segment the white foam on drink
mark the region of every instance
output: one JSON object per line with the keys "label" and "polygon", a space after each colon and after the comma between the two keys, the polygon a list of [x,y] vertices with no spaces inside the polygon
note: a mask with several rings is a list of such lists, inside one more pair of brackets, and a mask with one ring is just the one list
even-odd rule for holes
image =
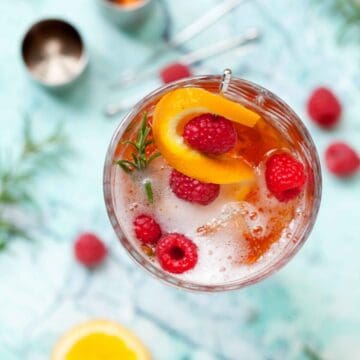
{"label": "white foam on drink", "polygon": [[[133,229],[133,221],[136,216],[143,213],[153,216],[160,225],[163,233],[176,232],[183,234],[196,243],[198,250],[198,262],[195,268],[182,274],[174,276],[194,283],[210,285],[221,284],[240,280],[264,269],[279,256],[284,248],[289,242],[286,236],[290,230],[284,230],[282,239],[274,243],[266,253],[255,263],[251,265],[244,265],[243,261],[247,255],[248,251],[247,241],[243,238],[243,232],[247,231],[260,236],[267,226],[269,219],[253,205],[244,201],[234,202],[233,197],[233,185],[222,185],[218,198],[207,206],[198,205],[181,200],[174,195],[169,186],[169,178],[171,169],[161,157],[154,161],[142,175],[138,173],[130,176],[118,168],[115,175],[115,206],[117,218],[126,237],[141,251],[139,244],[135,237]],[[154,202],[153,206],[147,203],[143,185],[145,180],[151,180],[154,196]],[[267,197],[265,193],[260,193],[259,209],[263,203],[275,201]],[[260,188],[265,189],[265,184],[260,183],[263,176],[259,176]],[[210,231],[201,232],[205,225]],[[216,228],[214,232],[210,230]],[[153,263],[158,266],[157,262]]]}

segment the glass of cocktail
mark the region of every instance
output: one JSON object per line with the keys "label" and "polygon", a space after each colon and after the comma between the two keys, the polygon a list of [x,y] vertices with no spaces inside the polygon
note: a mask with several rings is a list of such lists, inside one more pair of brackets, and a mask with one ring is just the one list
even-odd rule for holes
{"label": "glass of cocktail", "polygon": [[134,260],[158,279],[180,288],[198,291],[223,291],[237,289],[257,282],[273,273],[289,261],[308,238],[316,218],[321,198],[321,175],[318,155],[312,139],[301,121],[288,105],[271,92],[250,82],[233,77],[230,71],[225,71],[223,76],[202,76],[181,80],[156,90],[139,102],[118,125],[107,152],[104,170],[104,196],[110,220],[121,243]]}

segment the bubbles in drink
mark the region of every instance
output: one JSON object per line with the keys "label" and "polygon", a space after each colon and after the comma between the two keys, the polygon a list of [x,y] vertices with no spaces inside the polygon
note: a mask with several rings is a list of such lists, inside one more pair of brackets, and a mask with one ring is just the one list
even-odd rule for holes
{"label": "bubbles in drink", "polygon": [[258,236],[262,234],[263,233],[263,229],[262,226],[256,226],[252,229],[252,233],[254,236]]}
{"label": "bubbles in drink", "polygon": [[131,211],[135,211],[139,206],[139,204],[135,202],[136,203],[131,203],[129,206],[129,210]]}
{"label": "bubbles in drink", "polygon": [[246,216],[250,213],[249,212],[247,209],[242,208],[240,211],[240,215],[245,217]]}
{"label": "bubbles in drink", "polygon": [[[245,159],[253,171],[253,178],[248,181],[229,183],[226,180],[212,183],[210,178],[208,182],[193,179],[195,184],[210,183],[219,187],[219,192],[213,200],[206,205],[178,197],[171,188],[169,179],[173,169],[169,164],[165,156],[157,157],[144,171],[130,175],[116,168],[114,179],[114,200],[117,219],[125,236],[143,257],[145,263],[150,259],[157,268],[162,269],[157,259],[156,244],[141,244],[135,235],[133,227],[134,218],[141,214],[150,214],[160,227],[162,234],[175,233],[182,234],[196,245],[198,261],[195,267],[183,273],[172,275],[183,281],[209,285],[236,281],[261,272],[276,262],[290,242],[299,241],[294,235],[298,226],[304,219],[304,196],[286,201],[279,200],[269,189],[265,180],[266,160],[279,150],[292,154],[296,150],[287,140],[271,123],[268,118],[263,117],[253,126],[247,126],[238,123],[234,124],[238,138],[237,148],[230,155],[238,161]],[[225,92],[231,90],[231,73],[224,73],[220,91]],[[266,94],[260,93],[253,99],[258,106],[264,106]],[[151,184],[153,201],[149,201],[149,194],[145,189],[147,184]],[[179,141],[178,146],[185,144],[183,140]],[[217,159],[216,155],[210,155],[207,159],[213,157]]]}
{"label": "bubbles in drink", "polygon": [[253,213],[252,211],[249,215],[250,220],[256,220],[258,216],[258,213],[253,211]]}

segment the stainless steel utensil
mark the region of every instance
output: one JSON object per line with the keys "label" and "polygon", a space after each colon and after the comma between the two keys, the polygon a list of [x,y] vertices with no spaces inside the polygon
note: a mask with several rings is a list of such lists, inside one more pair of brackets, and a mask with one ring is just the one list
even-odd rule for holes
{"label": "stainless steel utensil", "polygon": [[84,44],[80,34],[74,26],[63,20],[57,19],[45,19],[34,24],[26,33],[23,39],[21,48],[22,56],[26,68],[34,79],[43,86],[50,88],[58,88],[69,84],[76,80],[83,72],[88,62],[88,58],[86,53]]}
{"label": "stainless steel utensil", "polygon": [[182,56],[177,59],[177,61],[185,65],[189,66],[199,61],[204,60],[216,55],[224,53],[228,51],[248,44],[256,41],[260,39],[260,33],[258,29],[254,28],[250,28],[243,35],[233,37],[229,39],[224,40]]}
{"label": "stainless steel utensil", "polygon": [[152,54],[144,61],[133,69],[123,72],[117,82],[111,86],[118,87],[125,86],[132,82],[141,73],[143,68],[148,64],[156,60],[169,49],[178,47],[194,37],[218,21],[232,10],[248,0],[224,0],[212,8],[178,33],[173,36],[168,42],[154,48]]}
{"label": "stainless steel utensil", "polygon": [[[191,53],[184,55],[176,60],[176,61],[185,65],[189,66],[194,63],[211,57],[216,55],[221,54],[239,47],[243,47],[251,44],[256,41],[260,39],[260,33],[258,29],[254,28],[250,28],[243,34],[239,36],[228,39],[214,44],[202,49],[197,50]],[[130,100],[132,101],[126,100],[118,104],[110,104],[105,107],[104,112],[106,116],[110,117],[114,116],[120,112],[123,111],[136,104],[137,101],[133,99]],[[155,75],[154,71],[148,71],[137,78],[138,81],[145,80]]]}
{"label": "stainless steel utensil", "polygon": [[224,16],[236,7],[247,0],[227,0],[225,1],[220,1],[218,5],[215,6],[184,29],[172,37],[169,41],[167,45],[171,47],[176,47],[184,43],[192,38],[210,26],[218,21]]}

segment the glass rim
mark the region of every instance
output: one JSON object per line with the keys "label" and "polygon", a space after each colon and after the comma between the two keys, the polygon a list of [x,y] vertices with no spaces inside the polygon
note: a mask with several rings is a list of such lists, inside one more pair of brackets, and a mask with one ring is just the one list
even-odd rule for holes
{"label": "glass rim", "polygon": [[105,204],[110,221],[117,237],[130,257],[142,268],[155,278],[175,288],[198,292],[218,292],[236,290],[256,283],[268,277],[282,268],[285,264],[289,262],[300,249],[308,238],[312,230],[316,220],[320,205],[322,189],[322,180],[320,162],[316,147],[306,127],[291,107],[276,95],[270,91],[255,83],[232,76],[231,81],[256,89],[270,96],[287,109],[293,118],[292,121],[301,134],[302,138],[306,141],[309,148],[313,149],[311,156],[314,184],[314,197],[310,214],[310,218],[305,225],[300,239],[289,249],[285,248],[277,258],[270,264],[256,273],[252,273],[239,280],[209,285],[198,283],[180,279],[169,273],[155,266],[147,259],[145,255],[140,253],[132,243],[125,236],[117,217],[113,202],[111,177],[115,150],[123,133],[133,118],[138,114],[140,110],[157,97],[173,89],[186,86],[191,85],[195,82],[210,81],[218,82],[220,87],[222,75],[202,75],[184,79],[162,86],[151,92],[137,103],[123,118],[115,129],[106,154],[103,172],[103,189]]}

